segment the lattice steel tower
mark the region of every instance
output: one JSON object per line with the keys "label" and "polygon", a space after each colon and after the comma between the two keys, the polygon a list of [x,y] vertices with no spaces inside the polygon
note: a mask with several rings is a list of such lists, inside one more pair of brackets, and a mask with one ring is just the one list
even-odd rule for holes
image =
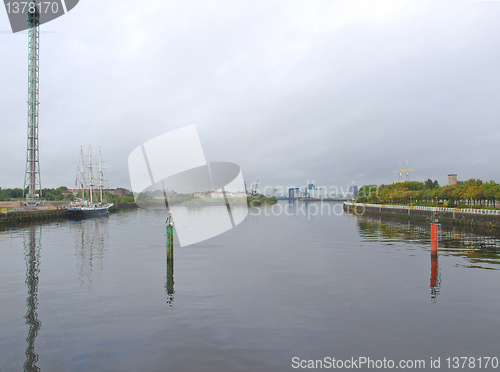
{"label": "lattice steel tower", "polygon": [[26,172],[24,184],[24,190],[28,189],[28,194],[25,195],[26,201],[35,201],[41,198],[41,186],[39,164],[38,133],[39,105],[39,28],[40,14],[38,8],[34,0],[31,3],[35,4],[33,12],[28,12],[29,36],[29,58],[28,81],[28,128],[27,151]]}

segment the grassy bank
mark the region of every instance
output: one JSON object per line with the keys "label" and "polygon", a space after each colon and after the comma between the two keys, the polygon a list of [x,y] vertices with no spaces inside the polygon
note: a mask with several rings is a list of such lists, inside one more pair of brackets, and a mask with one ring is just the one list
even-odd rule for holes
{"label": "grassy bank", "polygon": [[257,195],[252,195],[247,197],[247,204],[250,206],[271,205],[276,204],[277,202],[277,198],[275,197],[267,197],[263,195],[259,194],[255,194]]}

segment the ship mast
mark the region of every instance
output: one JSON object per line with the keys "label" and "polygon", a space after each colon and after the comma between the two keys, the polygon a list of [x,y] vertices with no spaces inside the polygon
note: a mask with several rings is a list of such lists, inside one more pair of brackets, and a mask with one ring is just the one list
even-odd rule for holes
{"label": "ship mast", "polygon": [[93,201],[93,189],[92,191],[93,185],[92,166],[92,162],[91,147],[89,143],[89,151],[88,153],[89,161],[88,165],[89,169],[89,174],[90,180],[89,178],[90,185],[89,183],[90,197],[90,203],[94,202]]}
{"label": "ship mast", "polygon": [[101,151],[99,147],[98,163],[99,175],[100,199],[100,203],[102,204],[103,200],[103,196],[102,198],[103,193],[103,189],[102,168],[101,155]]}
{"label": "ship mast", "polygon": [[79,170],[80,174],[80,180],[82,191],[82,200],[85,200],[85,170],[84,159],[83,150],[81,147],[80,164]]}

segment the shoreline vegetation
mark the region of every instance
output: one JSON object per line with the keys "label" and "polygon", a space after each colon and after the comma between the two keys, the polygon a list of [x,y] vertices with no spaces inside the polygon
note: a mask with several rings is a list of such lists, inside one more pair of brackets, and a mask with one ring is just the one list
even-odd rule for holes
{"label": "shoreline vegetation", "polygon": [[[47,188],[41,190],[42,194],[42,199],[48,201],[64,201],[71,202],[78,198],[81,198],[81,190],[75,195],[65,186],[59,186],[61,187],[49,189]],[[23,201],[23,188],[4,189],[0,188],[0,202],[19,201]],[[134,197],[132,193],[129,193],[125,195],[113,195],[109,194],[105,196],[109,202],[114,204],[123,203],[134,202]],[[26,189],[24,193],[28,193]]]}
{"label": "shoreline vegetation", "polygon": [[247,198],[247,205],[253,207],[263,205],[273,205],[277,203],[278,201],[276,197],[269,197],[259,194],[250,194]]}
{"label": "shoreline vegetation", "polygon": [[494,181],[484,182],[479,179],[471,179],[459,182],[454,185],[439,186],[438,182],[429,179],[424,182],[412,181],[400,182],[387,185],[367,185],[360,188],[356,197],[356,204],[345,203],[344,208],[348,213],[355,213],[355,204],[362,207],[364,213],[382,216],[389,216],[400,219],[430,221],[431,217],[438,219],[440,223],[464,226],[478,226],[496,230],[500,229],[500,215],[497,215],[500,205],[500,185]]}
{"label": "shoreline vegetation", "polygon": [[496,209],[500,206],[500,185],[494,181],[484,182],[479,179],[470,179],[466,181],[461,181],[454,185],[439,186],[438,182],[429,179],[425,182],[411,181],[400,182],[387,185],[366,185],[360,188],[356,197],[356,201],[360,203],[401,205],[412,206],[419,206],[455,208]]}

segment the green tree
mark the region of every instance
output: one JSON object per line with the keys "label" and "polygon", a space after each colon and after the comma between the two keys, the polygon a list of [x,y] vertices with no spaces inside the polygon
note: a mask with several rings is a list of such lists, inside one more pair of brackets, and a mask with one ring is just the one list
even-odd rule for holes
{"label": "green tree", "polygon": [[437,180],[433,181],[431,179],[427,179],[424,183],[424,187],[428,189],[432,189],[439,188],[439,184]]}
{"label": "green tree", "polygon": [[481,195],[479,189],[483,181],[474,179],[468,179],[463,186],[461,195],[465,199],[469,201],[469,204],[472,209],[473,202],[473,200],[475,205],[475,203]]}
{"label": "green tree", "polygon": [[360,188],[356,196],[357,197],[357,201],[361,203],[373,203],[377,202],[377,195],[378,187],[375,185],[365,185]]}

